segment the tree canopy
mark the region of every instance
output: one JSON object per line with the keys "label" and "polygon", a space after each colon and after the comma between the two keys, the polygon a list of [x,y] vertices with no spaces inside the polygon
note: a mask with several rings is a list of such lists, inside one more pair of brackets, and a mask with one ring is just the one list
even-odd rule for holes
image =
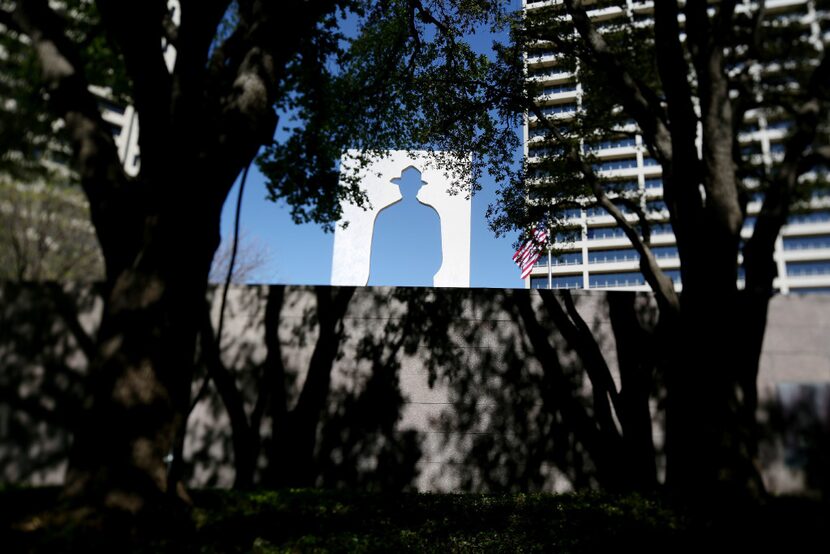
{"label": "tree canopy", "polygon": [[[708,255],[701,246],[686,248],[686,236],[701,236],[725,224],[733,237],[741,226],[750,199],[764,199],[764,207],[745,250],[748,288],[771,291],[770,248],[788,213],[810,199],[811,189],[826,182],[823,166],[827,141],[827,65],[819,27],[826,24],[821,3],[816,21],[804,24],[804,14],[770,13],[761,2],[743,5],[727,2],[713,14],[706,13],[706,3],[656,3],[652,11],[628,11],[625,2],[612,1],[585,5],[581,1],[530,9],[514,28],[514,46],[533,58],[546,52],[556,52],[555,64],[536,69],[515,96],[517,108],[528,111],[535,137],[524,173],[502,190],[502,201],[492,214],[492,225],[497,232],[518,229],[526,231],[542,221],[563,222],[567,211],[591,202],[609,210],[638,250],[649,243],[649,219],[641,208],[640,198],[620,190],[621,183],[604,177],[596,168],[595,146],[605,140],[642,135],[645,154],[662,164],[665,199],[683,259]],[[539,74],[551,70],[577,73],[581,99],[572,117],[546,116]],[[788,126],[785,154],[771,163],[747,146],[752,130],[746,121],[746,113]],[[659,268],[645,256],[645,277],[659,295],[672,295],[658,284]],[[587,9],[609,9],[613,16],[594,23]],[[732,260],[725,282],[736,282],[737,256],[726,255]],[[688,266],[682,277],[691,284],[690,274],[696,270]],[[528,195],[540,201],[527,202]],[[678,20],[685,16],[685,28]]]}

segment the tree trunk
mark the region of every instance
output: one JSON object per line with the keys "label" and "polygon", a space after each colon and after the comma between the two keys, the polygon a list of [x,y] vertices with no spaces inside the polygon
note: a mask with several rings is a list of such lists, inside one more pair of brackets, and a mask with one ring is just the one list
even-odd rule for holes
{"label": "tree trunk", "polygon": [[[756,380],[765,320],[766,302],[749,298],[737,291],[726,292],[704,291],[701,295],[684,290],[682,313],[678,331],[677,357],[667,376],[667,486],[677,496],[701,505],[711,504],[714,499],[725,507],[735,503],[756,500],[763,492],[763,486],[755,462],[757,451],[757,436],[755,416],[757,401]],[[745,311],[747,302],[754,309],[750,312]],[[763,320],[752,320],[762,312]]]}
{"label": "tree trunk", "polygon": [[[90,388],[87,406],[76,432],[66,482],[66,495],[91,504],[137,514],[150,505],[179,504],[174,498],[179,491],[169,490],[165,458],[173,448],[177,429],[187,413],[194,363],[195,343],[205,303],[208,270],[219,239],[218,227],[219,215],[216,209],[189,210],[190,206],[182,204],[180,209],[145,216],[143,226],[135,231],[143,240],[141,248],[117,274],[109,276],[101,325],[98,336],[96,357],[91,364]],[[200,213],[198,218],[187,218],[187,213]]]}
{"label": "tree trunk", "polygon": [[628,485],[632,491],[655,491],[658,485],[655,451],[653,439],[653,426],[649,403],[653,387],[653,376],[659,356],[654,352],[659,346],[638,318],[636,306],[637,293],[621,292],[608,293],[609,315],[615,339],[620,377],[620,405],[619,418],[622,429],[622,454],[620,462],[624,465]]}

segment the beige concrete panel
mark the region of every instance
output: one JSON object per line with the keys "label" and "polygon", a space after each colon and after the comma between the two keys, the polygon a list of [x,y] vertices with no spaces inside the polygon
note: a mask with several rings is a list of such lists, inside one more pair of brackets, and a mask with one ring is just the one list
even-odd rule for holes
{"label": "beige concrete panel", "polygon": [[801,353],[785,353],[781,354],[773,353],[765,354],[762,358],[761,369],[759,373],[759,386],[769,382],[825,382],[830,381],[830,357],[821,354]]}
{"label": "beige concrete panel", "polygon": [[815,326],[825,328],[830,328],[830,298],[826,295],[775,295],[770,302],[768,321],[768,327],[810,327]]}
{"label": "beige concrete panel", "polygon": [[830,354],[830,342],[828,338],[830,329],[814,326],[802,326],[796,327],[772,326],[767,329],[764,339],[763,352],[771,354],[802,353]]}

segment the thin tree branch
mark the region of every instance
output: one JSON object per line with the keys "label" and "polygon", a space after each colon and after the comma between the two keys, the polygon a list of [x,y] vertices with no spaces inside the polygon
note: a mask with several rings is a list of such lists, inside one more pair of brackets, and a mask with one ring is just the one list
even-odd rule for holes
{"label": "thin tree branch", "polygon": [[737,0],[722,0],[718,5],[715,17],[715,24],[716,34],[714,38],[717,46],[721,48],[728,43],[732,36],[734,31],[734,19]]}
{"label": "thin tree branch", "polygon": [[744,264],[746,275],[746,289],[764,294],[771,294],[776,268],[771,262],[776,240],[789,215],[792,196],[798,182],[798,177],[810,167],[807,158],[814,155],[821,157],[826,151],[826,145],[819,145],[810,151],[817,135],[819,122],[826,119],[828,110],[827,105],[830,98],[830,59],[825,51],[819,64],[812,74],[805,91],[804,100],[798,108],[792,111],[795,115],[794,130],[785,143],[784,160],[778,167],[767,191],[752,234],[744,249]]}
{"label": "thin tree branch", "polygon": [[[647,282],[654,292],[661,307],[674,312],[679,311],[680,302],[671,280],[660,268],[648,244],[636,231],[621,211],[608,196],[602,183],[589,164],[585,162],[580,153],[574,148],[568,148],[565,154],[577,165],[590,186],[598,204],[604,208],[614,219],[618,226],[623,229],[624,233],[640,256],[640,268]],[[551,124],[537,105],[531,103],[528,107],[538,119],[559,142],[564,145],[569,144],[556,126]]]}
{"label": "thin tree branch", "polygon": [[751,40],[749,43],[749,54],[759,60],[761,56],[761,49],[763,42],[763,21],[766,15],[766,0],[756,0],[756,11],[752,19],[752,29]]}
{"label": "thin tree branch", "polygon": [[[666,0],[655,4],[655,40],[657,67],[666,97],[673,157],[668,164],[663,162],[664,199],[670,211],[678,242],[681,248],[687,235],[686,228],[697,220],[702,203],[698,186],[702,179],[702,169],[696,145],[698,119],[693,102],[693,92],[689,82],[690,70],[680,38],[680,29],[678,21],[679,10],[676,0]],[[675,167],[683,168],[682,173],[675,172]]]}
{"label": "thin tree branch", "polygon": [[140,117],[141,129],[139,140],[144,171],[157,171],[157,175],[145,175],[151,186],[167,186],[162,174],[168,171],[166,160],[177,147],[170,125],[170,109],[172,89],[172,79],[167,69],[162,50],[163,22],[168,13],[165,0],[101,0],[98,4],[102,19],[111,33],[112,39],[122,53],[126,69],[132,80],[133,100]]}
{"label": "thin tree branch", "polygon": [[587,14],[581,0],[565,0],[566,9],[585,45],[594,57],[596,62],[606,69],[606,74],[609,80],[614,83],[621,96],[621,103],[629,114],[634,118],[647,138],[648,145],[654,149],[652,153],[661,164],[670,163],[672,158],[671,138],[662,116],[662,107],[649,98],[656,99],[657,95],[623,68],[624,66],[611,49],[603,37],[596,29]]}
{"label": "thin tree branch", "polygon": [[17,32],[24,32],[20,25],[15,21],[13,13],[5,10],[6,9],[0,9],[0,25],[4,26],[8,29],[13,30]]}
{"label": "thin tree branch", "polygon": [[172,13],[168,10],[163,17],[161,22],[163,31],[163,35],[167,43],[175,47],[179,40],[179,29],[173,20]]}

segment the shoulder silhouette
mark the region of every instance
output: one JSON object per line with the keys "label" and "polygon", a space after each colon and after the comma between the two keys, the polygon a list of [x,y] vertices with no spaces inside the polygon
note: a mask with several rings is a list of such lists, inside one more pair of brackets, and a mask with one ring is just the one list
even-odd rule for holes
{"label": "shoulder silhouette", "polygon": [[441,223],[440,218],[435,209],[419,201],[416,196],[421,187],[427,183],[421,181],[421,172],[411,166],[403,171],[400,178],[392,179],[390,186],[399,185],[402,199],[380,211],[375,220],[371,252],[369,285],[404,286],[432,286],[435,273],[439,270],[442,264]]}

